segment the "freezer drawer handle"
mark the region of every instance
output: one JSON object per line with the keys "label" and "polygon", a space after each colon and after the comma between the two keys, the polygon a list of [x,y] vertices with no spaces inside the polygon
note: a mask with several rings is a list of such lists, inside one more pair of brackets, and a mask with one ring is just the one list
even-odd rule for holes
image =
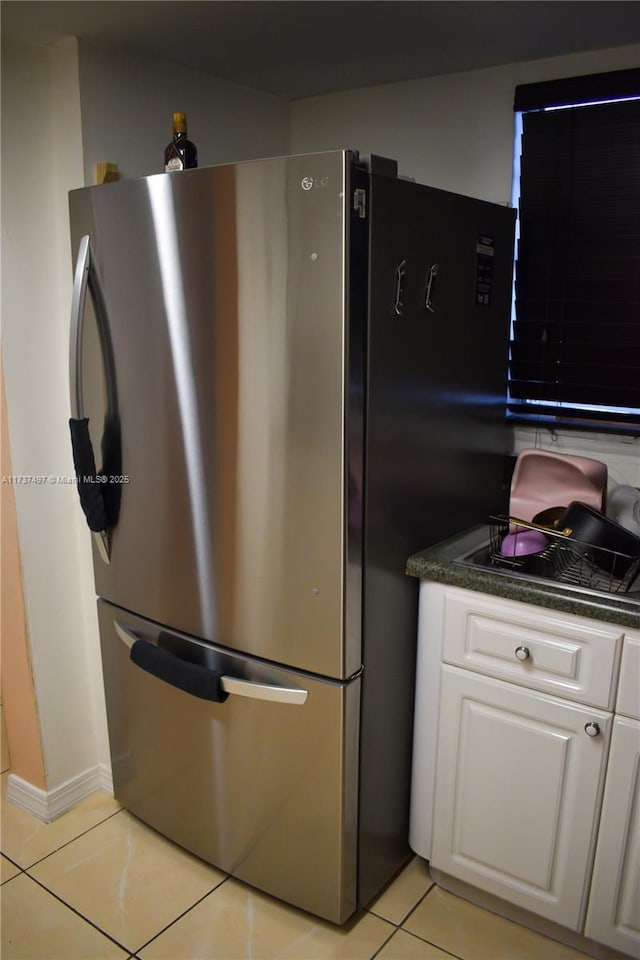
{"label": "freezer drawer handle", "polygon": [[229,694],[248,698],[297,705],[305,704],[309,691],[298,687],[288,687],[245,680],[241,678],[222,675],[199,665],[184,661],[170,652],[138,637],[133,632],[114,620],[115,631],[120,638],[130,649],[130,658],[134,663],[153,675],[199,698],[216,702],[224,702]]}
{"label": "freezer drawer handle", "polygon": [[239,678],[224,675],[221,679],[221,688],[228,693],[253,699],[265,700],[296,705],[301,705],[306,702],[308,694],[306,689],[294,687],[286,687],[244,680]]}
{"label": "freezer drawer handle", "polygon": [[191,695],[204,700],[223,703],[228,695],[222,688],[220,674],[199,665],[184,661],[169,651],[139,638],[132,645],[130,651],[131,661],[150,674]]}

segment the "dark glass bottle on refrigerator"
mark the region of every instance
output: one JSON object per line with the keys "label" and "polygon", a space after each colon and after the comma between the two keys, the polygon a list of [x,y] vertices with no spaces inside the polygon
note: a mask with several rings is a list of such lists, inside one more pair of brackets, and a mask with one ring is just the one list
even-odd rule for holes
{"label": "dark glass bottle on refrigerator", "polygon": [[188,139],[186,116],[185,112],[173,112],[173,136],[172,140],[165,149],[164,160],[164,166],[165,172],[174,172],[197,167],[197,149],[194,143]]}

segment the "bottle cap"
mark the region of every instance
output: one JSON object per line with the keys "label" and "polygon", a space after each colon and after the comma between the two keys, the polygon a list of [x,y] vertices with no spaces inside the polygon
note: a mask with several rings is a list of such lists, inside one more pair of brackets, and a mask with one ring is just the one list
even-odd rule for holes
{"label": "bottle cap", "polygon": [[186,114],[183,112],[173,112],[173,127],[175,132],[186,132]]}

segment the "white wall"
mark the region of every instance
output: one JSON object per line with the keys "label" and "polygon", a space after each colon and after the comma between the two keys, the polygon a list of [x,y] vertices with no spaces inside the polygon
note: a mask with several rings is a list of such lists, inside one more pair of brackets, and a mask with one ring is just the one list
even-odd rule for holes
{"label": "white wall", "polygon": [[[292,113],[292,151],[298,153],[350,147],[364,154],[374,153],[397,159],[400,173],[432,186],[504,204],[511,202],[514,125],[513,101],[515,85],[571,76],[637,67],[640,60],[640,44],[629,46],[350,91],[294,102]],[[514,453],[527,446],[536,446],[603,459],[608,464],[612,482],[640,485],[640,445],[637,440],[529,429],[516,431]]]}
{"label": "white wall", "polygon": [[287,155],[290,151],[290,107],[286,101],[166,62],[119,48],[80,40],[80,77],[83,139],[86,183],[94,183],[95,163],[102,161],[118,163],[123,176],[136,177],[163,172],[164,149],[172,135],[172,112],[182,109],[187,115],[189,136],[197,145],[199,166],[268,156]]}
{"label": "white wall", "polygon": [[95,612],[86,527],[78,509],[75,488],[54,481],[73,473],[68,432],[68,335],[71,275],[66,194],[69,189],[83,185],[76,42],[71,39],[49,49],[3,44],[2,61],[2,293],[2,331],[9,431],[15,475],[54,477],[53,482],[15,486],[26,612],[43,749],[47,787],[51,789],[107,759],[96,637]]}
{"label": "white wall", "polygon": [[355,90],[297,101],[292,107],[292,151],[299,153],[348,147],[393,158],[399,162],[399,172],[429,185],[499,203],[508,203],[511,199],[513,140],[513,99],[515,85],[561,77],[637,67],[640,57],[640,43],[631,46]]}
{"label": "white wall", "polygon": [[[73,475],[69,436],[68,345],[72,271],[67,204],[67,191],[94,181],[94,164],[99,161],[118,162],[123,176],[137,176],[161,171],[164,146],[170,137],[172,110],[186,110],[202,164],[290,152],[289,106],[286,102],[127,51],[82,43],[70,38],[51,48],[3,43],[2,75],[2,333],[9,430],[15,475],[69,477]],[[27,620],[48,792],[109,760],[89,536],[73,485],[49,482],[15,487]]]}
{"label": "white wall", "polygon": [[556,453],[591,457],[606,462],[608,469],[608,488],[610,494],[618,484],[625,484],[640,488],[640,437],[626,436],[616,436],[609,434],[585,433],[578,431],[556,431],[545,428],[521,427],[515,430],[514,452],[518,453],[527,448],[550,450]]}

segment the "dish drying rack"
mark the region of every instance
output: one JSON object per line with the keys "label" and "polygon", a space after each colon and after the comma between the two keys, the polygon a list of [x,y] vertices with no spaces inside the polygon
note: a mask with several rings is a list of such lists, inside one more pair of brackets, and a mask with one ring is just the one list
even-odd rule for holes
{"label": "dish drying rack", "polygon": [[[564,531],[504,516],[490,516],[490,562],[504,570],[525,573],[580,587],[608,593],[626,593],[640,574],[640,558],[598,547],[597,551],[599,563],[595,563],[592,557],[594,546],[570,536]],[[507,534],[516,534],[526,530],[535,530],[545,534],[550,544],[540,553],[523,556],[504,556],[501,552],[502,541]],[[619,560],[630,563],[622,577],[614,576],[613,570],[620,567]]]}

